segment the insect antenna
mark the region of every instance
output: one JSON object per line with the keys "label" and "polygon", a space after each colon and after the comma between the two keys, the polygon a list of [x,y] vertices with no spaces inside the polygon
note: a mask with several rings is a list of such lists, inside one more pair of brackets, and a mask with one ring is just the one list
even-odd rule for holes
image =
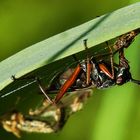
{"label": "insect antenna", "polygon": [[7,96],[20,90],[26,87],[27,87],[32,84],[36,82],[36,80],[32,80],[34,81],[29,82],[26,84],[15,89],[2,95],[0,95],[0,98],[3,98]]}
{"label": "insect antenna", "polygon": [[140,80],[136,80],[132,78],[130,81],[138,85],[140,85]]}

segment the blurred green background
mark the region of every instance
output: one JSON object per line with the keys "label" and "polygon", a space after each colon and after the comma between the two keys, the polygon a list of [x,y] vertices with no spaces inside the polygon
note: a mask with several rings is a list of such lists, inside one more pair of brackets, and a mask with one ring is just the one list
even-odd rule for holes
{"label": "blurred green background", "polygon": [[[78,1],[74,0],[68,1],[70,0],[27,0],[0,0],[0,61],[23,49],[42,40],[75,26],[83,23],[96,17],[136,2],[135,0],[119,0],[115,1],[111,0],[102,1],[84,0]],[[43,140],[47,139],[52,140],[66,140],[78,140],[76,139],[85,140],[83,139],[92,140],[140,140],[140,95],[139,91],[140,87],[132,83],[128,83],[123,86],[119,87],[113,87],[109,89],[105,90],[96,90],[93,95],[88,101],[83,110],[77,113],[70,117],[70,118],[64,127],[63,130],[55,134],[30,134],[24,133],[21,139],[24,140],[30,139],[39,140],[37,139]],[[133,44],[127,51],[127,57],[131,63],[130,62],[132,75],[137,79],[140,79],[139,73],[140,67],[139,56],[140,42],[138,36],[136,40]],[[0,139],[13,140],[17,139],[16,137],[0,128]],[[4,111],[4,105],[3,108]]]}

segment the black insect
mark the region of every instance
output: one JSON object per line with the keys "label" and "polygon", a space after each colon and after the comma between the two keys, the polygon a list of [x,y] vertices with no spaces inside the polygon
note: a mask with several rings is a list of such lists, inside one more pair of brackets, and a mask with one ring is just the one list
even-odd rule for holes
{"label": "black insect", "polygon": [[[79,110],[85,99],[89,96],[89,92],[80,89],[89,88],[95,88],[102,89],[110,87],[116,85],[122,85],[128,82],[132,82],[139,85],[140,84],[140,80],[133,79],[130,71],[130,67],[128,61],[125,57],[124,52],[124,48],[128,48],[133,41],[135,37],[140,31],[139,29],[135,30],[120,36],[117,40],[112,47],[109,47],[109,54],[104,54],[110,58],[110,60],[105,59],[103,54],[98,61],[96,57],[89,55],[89,51],[87,45],[87,40],[84,40],[84,44],[87,55],[87,57],[85,60],[79,61],[75,58],[77,65],[75,68],[69,68],[64,72],[60,73],[53,79],[49,88],[45,89],[38,77],[32,78],[37,82],[39,87],[41,91],[45,96],[47,100],[43,101],[43,106],[37,109],[27,116],[19,112],[15,112],[5,116],[1,118],[0,122],[1,122],[3,126],[6,130],[11,132],[20,138],[20,131],[33,132],[46,133],[55,132],[61,129],[68,118],[71,114]],[[62,99],[63,95],[69,90],[72,91],[79,90],[77,94],[72,94],[68,96],[65,96],[66,101]],[[48,92],[53,90],[59,90],[54,99],[50,99]],[[119,55],[119,62],[118,64],[114,62],[113,57],[117,52]],[[46,119],[48,116],[50,121],[51,119],[51,123],[48,123],[48,120],[44,122],[44,116]],[[13,80],[21,80],[15,78],[15,76],[12,76]],[[112,48],[116,51],[113,52]],[[44,104],[45,101],[48,104]],[[42,118],[43,115],[43,120]]]}
{"label": "black insect", "polygon": [[[109,49],[109,53],[107,54],[110,58],[110,61],[104,60],[103,59],[103,55],[100,55],[101,59],[97,60],[94,56],[90,56],[89,53],[87,45],[87,40],[84,40],[84,44],[87,55],[86,59],[80,62],[76,60],[78,63],[76,67],[77,68],[70,68],[63,73],[59,74],[52,82],[51,86],[47,89],[44,88],[41,83],[40,79],[36,76],[35,80],[38,84],[40,89],[50,103],[54,103],[57,104],[68,90],[75,91],[73,90],[81,89],[89,87],[95,87],[100,89],[105,88],[107,88],[116,85],[122,85],[127,82],[133,82],[137,84],[140,84],[140,80],[134,80],[130,72],[130,67],[127,59],[125,58],[124,53],[124,48],[128,48],[133,41],[136,35],[140,33],[140,28],[136,30],[132,31],[123,35],[119,37],[112,47],[112,48],[110,46]],[[58,94],[57,92],[55,99],[51,99],[50,98],[47,91],[51,91],[52,90],[58,90]],[[119,54],[119,64],[115,63],[113,60],[113,55],[118,52]],[[13,76],[11,77],[15,80],[18,80]],[[112,49],[113,48],[115,50],[113,53]]]}
{"label": "black insect", "polygon": [[[67,90],[70,89],[74,90],[79,89],[90,87],[95,87],[99,89],[107,88],[116,85],[122,85],[129,81],[138,84],[140,84],[140,81],[138,80],[134,80],[130,72],[130,67],[127,60],[124,55],[124,48],[121,48],[119,51],[119,64],[114,63],[113,60],[113,56],[111,48],[110,51],[110,61],[100,60],[96,61],[96,59],[92,57],[91,58],[87,57],[87,59],[79,63],[75,69],[69,69],[57,78],[59,80],[58,81],[54,83],[58,86],[55,87],[60,90],[59,91],[55,98],[53,102],[56,103],[58,103]],[[86,40],[85,39],[84,43],[87,50]],[[69,74],[65,74],[69,72]]]}

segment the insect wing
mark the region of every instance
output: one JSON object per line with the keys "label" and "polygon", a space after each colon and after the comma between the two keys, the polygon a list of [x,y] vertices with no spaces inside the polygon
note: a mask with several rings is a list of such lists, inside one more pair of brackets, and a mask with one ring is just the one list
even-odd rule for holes
{"label": "insect wing", "polygon": [[62,129],[62,128],[70,116],[74,113],[78,111],[83,108],[83,105],[88,98],[92,95],[92,90],[88,89],[84,90],[81,90],[73,92],[65,96],[57,105],[53,104],[49,104],[46,100],[44,102],[43,100],[43,105],[38,108],[34,110],[29,109],[29,114],[27,115],[25,115],[20,112],[16,111],[8,113],[2,116],[0,119],[2,125],[5,130],[14,134],[15,136],[20,137],[21,137],[21,132],[25,132],[44,133],[49,133],[56,132]]}

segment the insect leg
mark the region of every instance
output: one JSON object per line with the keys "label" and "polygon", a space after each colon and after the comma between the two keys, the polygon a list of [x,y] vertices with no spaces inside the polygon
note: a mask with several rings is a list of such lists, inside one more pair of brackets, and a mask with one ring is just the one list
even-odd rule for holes
{"label": "insect leg", "polygon": [[35,80],[36,78],[36,76],[32,76],[26,77],[16,78],[15,75],[12,75],[11,78],[13,81],[26,80]]}
{"label": "insect leg", "polygon": [[27,78],[27,80],[31,79],[35,80],[35,81],[38,85],[38,86],[41,91],[45,96],[49,103],[53,103],[51,99],[49,97],[46,92],[46,90],[43,86],[41,82],[39,77],[35,76],[28,77],[18,78],[20,79],[16,78],[13,74],[11,77],[14,81],[19,80],[26,80]]}
{"label": "insect leg", "polygon": [[[124,53],[124,49],[122,48],[119,52],[119,66],[121,67],[125,67],[126,69],[130,69],[130,67],[128,63],[128,60],[125,58]],[[136,80],[131,77],[130,82],[132,82],[136,84],[140,85],[140,80]]]}
{"label": "insect leg", "polygon": [[53,103],[53,102],[47,94],[45,89],[42,84],[39,78],[37,77],[36,76],[36,80],[39,87],[41,91],[44,95],[48,101],[49,103]]}
{"label": "insect leg", "polygon": [[112,77],[114,80],[114,69],[113,56],[113,52],[110,46],[108,46],[110,51],[110,57],[111,69]]}
{"label": "insect leg", "polygon": [[130,69],[130,67],[128,63],[128,60],[125,58],[124,53],[124,48],[122,48],[119,52],[119,65],[120,67],[124,67]]}
{"label": "insect leg", "polygon": [[106,42],[106,43],[108,47],[110,52],[109,53],[110,58],[111,72],[110,72],[104,63],[99,64],[99,68],[108,76],[112,79],[114,79],[114,67],[113,56],[113,52],[111,48],[108,44],[108,42]]}
{"label": "insect leg", "polygon": [[58,103],[63,96],[66,92],[68,89],[69,88],[71,87],[77,78],[81,70],[81,68],[80,64],[78,64],[74,71],[68,80],[61,86],[60,90],[57,95],[54,101],[54,103]]}
{"label": "insect leg", "polygon": [[136,84],[140,85],[140,80],[136,80],[132,78],[130,81]]}
{"label": "insect leg", "polygon": [[87,39],[85,39],[84,41],[83,39],[85,50],[86,50],[87,58],[86,59],[87,63],[86,66],[87,64],[86,68],[87,66],[86,71],[87,69],[86,74],[86,84],[89,85],[90,84],[90,80],[91,66],[90,59],[87,45]]}

